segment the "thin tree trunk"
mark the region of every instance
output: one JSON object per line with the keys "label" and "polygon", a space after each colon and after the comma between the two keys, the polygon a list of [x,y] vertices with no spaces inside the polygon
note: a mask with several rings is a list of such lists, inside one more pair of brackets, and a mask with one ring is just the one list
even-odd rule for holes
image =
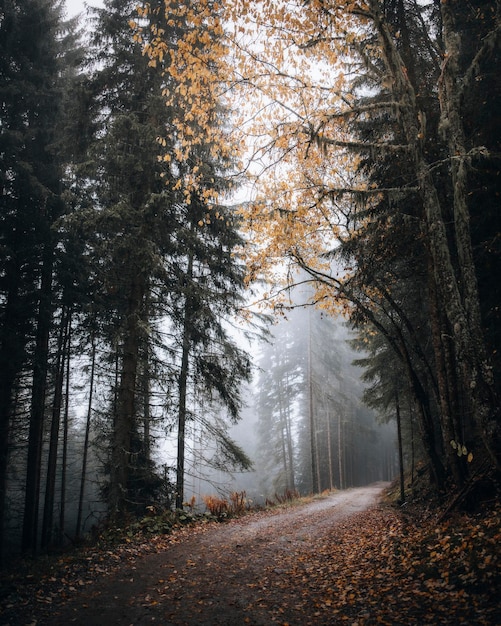
{"label": "thin tree trunk", "polygon": [[338,461],[339,481],[339,485],[340,489],[345,489],[345,481],[343,468],[344,466],[344,460],[342,438],[343,435],[342,430],[342,423],[341,410],[338,416],[338,427],[337,431],[338,441]]}
{"label": "thin tree trunk", "polygon": [[286,446],[286,439],[285,426],[283,416],[281,413],[280,418],[280,428],[281,450],[283,462],[283,468],[285,479],[285,487],[286,491],[290,489],[289,478],[289,470],[287,457]]}
{"label": "thin tree trunk", "polygon": [[283,467],[286,485],[285,486],[286,490],[290,489],[291,487],[289,483],[289,465],[287,455],[286,440],[287,436],[286,427],[286,423],[283,405],[283,387],[281,379],[278,384],[278,393],[279,415],[280,437],[281,452],[282,456]]}
{"label": "thin tree trunk", "polygon": [[183,333],[183,341],[181,365],[178,386],[179,399],[178,416],[177,451],[176,482],[176,500],[175,505],[177,509],[183,509],[184,493],[185,455],[186,422],[187,420],[187,387],[189,368],[189,359],[190,343],[186,326]]}
{"label": "thin tree trunk", "polygon": [[398,446],[399,468],[400,490],[400,500],[401,504],[405,504],[405,491],[404,468],[403,451],[402,434],[402,430],[401,417],[399,396],[397,387],[395,385],[395,406],[396,412],[397,430]]}
{"label": "thin tree trunk", "polygon": [[312,478],[312,493],[319,493],[320,486],[318,472],[318,454],[316,428],[316,422],[314,412],[313,383],[312,360],[312,340],[311,317],[311,312],[309,312],[308,321],[309,321],[308,332],[308,409],[309,417],[310,439],[311,470]]}
{"label": "thin tree trunk", "polygon": [[66,341],[68,329],[68,313],[66,307],[62,308],[60,326],[58,340],[55,383],[49,446],[43,515],[42,521],[41,544],[42,549],[49,546],[52,538],[55,494],[57,461],[59,438],[60,421],[64,380],[64,375],[67,351]]}
{"label": "thin tree trunk", "polygon": [[330,424],[330,416],[327,410],[327,444],[328,458],[329,480],[329,487],[332,492],[334,487],[333,474],[332,451],[331,447],[332,445],[331,439]]}
{"label": "thin tree trunk", "polygon": [[413,405],[411,395],[409,395],[409,411],[410,427],[411,449],[411,484],[414,484],[415,474],[415,448],[414,425],[414,416]]}
{"label": "thin tree trunk", "polygon": [[49,350],[49,337],[52,313],[51,309],[53,256],[52,244],[50,242],[45,245],[43,256],[40,289],[39,307],[33,368],[33,378],[28,447],[28,456],[26,474],[25,505],[23,522],[22,543],[22,550],[26,553],[35,553],[37,548],[42,449],[48,362]]}
{"label": "thin tree trunk", "polygon": [[[181,363],[178,384],[178,393],[179,397],[178,414],[177,455],[176,480],[176,494],[175,505],[177,509],[183,509],[184,493],[185,455],[185,445],[187,410],[187,390],[189,371],[189,357],[191,345],[190,337],[191,323],[191,301],[187,292],[184,308],[184,315],[182,335],[182,350]],[[189,291],[193,275],[193,255],[190,251],[188,262],[187,275],[187,285]]]}
{"label": "thin tree trunk", "polygon": [[293,444],[291,423],[290,406],[288,386],[289,382],[287,378],[287,392],[286,397],[285,420],[286,430],[287,452],[289,460],[289,470],[290,474],[289,479],[290,484],[293,491],[296,489],[295,482],[294,457]]}
{"label": "thin tree trunk", "polygon": [[65,392],[65,406],[63,422],[63,438],[61,468],[60,510],[59,523],[60,545],[63,544],[66,526],[65,518],[66,514],[66,495],[67,473],[68,446],[69,424],[70,379],[71,349],[71,310],[68,319],[67,344],[67,356]]}
{"label": "thin tree trunk", "polygon": [[85,433],[82,462],[78,508],[75,536],[79,538],[81,533],[83,508],[85,489],[89,443],[91,421],[93,401],[96,352],[96,348],[95,333],[92,334],[91,361],[91,366],[89,386],[89,396],[88,400]]}
{"label": "thin tree trunk", "polygon": [[150,398],[150,388],[151,376],[149,366],[150,351],[148,346],[146,346],[143,366],[142,379],[143,405],[143,448],[145,459],[148,464],[151,460],[151,431],[150,427],[151,423]]}

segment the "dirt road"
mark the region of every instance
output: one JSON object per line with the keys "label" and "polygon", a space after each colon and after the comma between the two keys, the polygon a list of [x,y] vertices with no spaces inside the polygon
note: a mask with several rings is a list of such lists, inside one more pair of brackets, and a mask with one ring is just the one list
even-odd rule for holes
{"label": "dirt road", "polygon": [[440,521],[426,509],[417,507],[404,513],[377,501],[385,485],[380,484],[330,495],[304,505],[259,512],[220,524],[214,522],[178,528],[172,533],[148,538],[138,535],[129,542],[112,545],[110,541],[48,559],[20,566],[0,577],[0,624],[11,626],[138,626],[156,624],[167,626],[382,626],[500,626],[501,513],[496,506],[477,515],[459,514]]}
{"label": "dirt road", "polygon": [[[55,607],[51,617],[36,621],[47,626],[74,624],[90,626],[159,624],[181,626],[225,626],[285,624],[326,624],[312,608],[305,616],[304,597],[316,594],[316,589],[310,589],[307,572],[316,549],[336,537],[336,529],[356,518],[357,514],[375,504],[386,484],[379,483],[371,486],[339,492],[301,506],[248,516],[228,524],[217,525],[192,536],[160,553],[144,556],[112,575],[97,580],[60,607]],[[304,574],[298,573],[298,564],[305,564]]]}

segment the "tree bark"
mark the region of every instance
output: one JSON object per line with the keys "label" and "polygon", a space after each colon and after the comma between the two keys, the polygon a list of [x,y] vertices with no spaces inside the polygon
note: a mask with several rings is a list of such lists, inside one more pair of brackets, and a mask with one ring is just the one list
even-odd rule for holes
{"label": "tree bark", "polygon": [[307,373],[308,379],[308,414],[310,437],[310,454],[312,481],[312,491],[314,494],[319,493],[320,487],[317,440],[316,425],[316,417],[314,413],[313,377],[312,333],[311,324],[311,313],[309,310],[308,343],[308,369]]}
{"label": "tree bark", "polygon": [[65,383],[65,392],[63,426],[62,456],[61,463],[61,476],[60,499],[59,530],[59,541],[61,546],[63,544],[66,527],[66,493],[67,477],[68,455],[69,421],[70,385],[71,345],[71,311],[70,309],[68,321],[67,338],[66,337],[67,345],[66,372]]}
{"label": "tree bark", "polygon": [[127,511],[128,501],[128,485],[130,472],[131,454],[131,439],[135,424],[136,410],[135,402],[137,373],[139,357],[139,348],[141,332],[140,321],[145,288],[144,280],[140,273],[140,268],[133,265],[129,269],[135,273],[130,278],[130,289],[124,331],[123,352],[121,362],[120,380],[117,393],[111,464],[110,487],[110,514],[114,517],[123,515]]}
{"label": "tree bark", "polygon": [[7,272],[10,283],[6,299],[1,333],[0,352],[0,369],[2,373],[0,377],[0,565],[3,561],[5,519],[7,499],[7,482],[9,451],[9,445],[11,437],[11,424],[14,408],[13,400],[15,383],[24,359],[26,338],[20,327],[20,307],[19,286],[20,282],[18,266],[16,262],[11,272]]}
{"label": "tree bark", "polygon": [[441,7],[445,56],[439,88],[441,111],[441,127],[447,139],[450,158],[455,238],[458,260],[460,292],[464,313],[455,315],[453,330],[458,347],[459,366],[465,388],[469,391],[470,410],[464,416],[471,414],[477,422],[485,446],[495,464],[499,469],[501,461],[501,436],[496,407],[498,406],[491,365],[488,360],[483,334],[477,278],[473,254],[468,203],[468,171],[470,160],[467,148],[461,111],[462,87],[463,82],[459,64],[460,46],[460,35],[456,29],[452,2],[443,3]]}
{"label": "tree bark", "polygon": [[61,314],[56,363],[56,372],[54,388],[54,395],[52,407],[52,417],[50,433],[48,461],[47,464],[47,473],[41,535],[41,547],[46,548],[50,543],[52,537],[53,523],[53,515],[55,495],[57,460],[61,411],[62,404],[66,351],[66,338],[68,330],[68,317],[66,307],[63,307]]}
{"label": "tree bark", "polygon": [[84,500],[87,468],[87,464],[89,445],[90,431],[92,412],[94,388],[94,382],[96,358],[96,349],[95,336],[93,332],[91,342],[91,364],[89,386],[89,396],[88,400],[86,422],[81,471],[77,518],[75,534],[76,538],[80,537],[82,525],[83,504]]}
{"label": "tree bark", "polygon": [[327,448],[328,462],[329,484],[329,489],[332,491],[334,487],[333,471],[332,448],[330,414],[329,410],[327,409],[326,423],[327,429]]}
{"label": "tree bark", "polygon": [[401,505],[405,503],[405,491],[404,468],[403,452],[402,433],[401,415],[399,395],[397,386],[395,386],[395,405],[397,428],[398,445],[399,465],[400,498]]}
{"label": "tree bark", "polygon": [[342,417],[341,411],[339,411],[338,416],[337,428],[338,446],[338,458],[339,480],[339,488],[344,490],[345,486],[345,480],[343,468],[344,467],[343,440]]}
{"label": "tree bark", "polygon": [[28,446],[28,456],[26,474],[25,505],[23,521],[22,544],[22,550],[26,553],[35,553],[37,548],[40,487],[43,432],[47,379],[47,372],[49,353],[49,337],[52,315],[52,285],[53,253],[51,242],[45,244],[42,263],[35,351],[33,359],[33,377]]}
{"label": "tree bark", "polygon": [[294,492],[296,488],[295,483],[294,456],[294,449],[292,435],[290,407],[289,392],[289,384],[288,375],[287,373],[286,392],[285,421],[287,452],[289,460],[289,481],[290,487]]}
{"label": "tree bark", "polygon": [[187,411],[187,391],[189,371],[189,359],[191,344],[190,336],[191,324],[192,303],[189,293],[193,276],[193,253],[190,252],[189,255],[186,280],[186,287],[187,291],[185,297],[183,327],[182,334],[182,350],[180,370],[178,381],[178,395],[179,399],[178,410],[177,458],[176,475],[176,494],[175,505],[177,509],[183,509],[184,493],[185,461],[185,446]]}
{"label": "tree bark", "polygon": [[[461,117],[459,86],[461,82],[458,63],[459,43],[449,2],[441,2],[444,46],[444,59],[439,87],[442,118],[441,125],[447,137],[448,155],[451,170],[450,187],[452,191],[455,228],[454,249],[450,247],[443,209],[430,167],[423,154],[423,128],[419,125],[424,113],[418,108],[414,91],[405,66],[395,46],[387,25],[379,12],[379,2],[372,0],[370,4],[373,21],[379,35],[387,69],[391,75],[396,100],[400,102],[399,116],[410,150],[422,199],[434,274],[448,325],[444,332],[450,331],[453,338],[458,371],[462,379],[468,405],[462,419],[466,419],[469,411],[480,424],[483,442],[494,465],[498,467],[501,452],[499,432],[500,427],[496,420],[497,406],[491,367],[487,359],[480,318],[480,307],[470,236],[466,178],[467,154]],[[453,265],[455,257],[458,261],[458,275]]]}

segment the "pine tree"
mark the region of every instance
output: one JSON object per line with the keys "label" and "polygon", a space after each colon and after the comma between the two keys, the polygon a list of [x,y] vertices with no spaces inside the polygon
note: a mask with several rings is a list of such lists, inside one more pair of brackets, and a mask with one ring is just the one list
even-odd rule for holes
{"label": "pine tree", "polygon": [[[208,208],[202,197],[193,196],[189,205],[184,207],[184,217],[177,232],[177,254],[172,255],[169,265],[171,273],[178,277],[178,290],[172,293],[171,321],[179,338],[177,365],[177,408],[178,444],[176,478],[176,506],[181,509],[184,497],[185,451],[185,439],[187,423],[190,415],[198,421],[196,406],[190,408],[187,395],[189,391],[209,402],[215,399],[223,405],[234,423],[238,418],[241,406],[241,383],[250,377],[250,363],[248,355],[237,345],[230,331],[229,323],[242,304],[242,292],[244,284],[243,268],[234,257],[233,250],[241,243],[232,209],[223,206]],[[205,161],[207,168],[214,167],[213,179],[216,175],[216,163],[211,164],[208,153]],[[244,466],[249,466],[245,459]]]}
{"label": "pine tree", "polygon": [[[256,400],[258,411],[259,468],[264,477],[263,486],[268,495],[292,488],[288,473],[293,465],[294,487],[302,493],[320,492],[326,489],[350,487],[388,478],[393,470],[386,462],[388,443],[393,447],[393,433],[382,428],[375,422],[375,414],[362,405],[363,385],[360,379],[361,370],[352,363],[357,355],[349,342],[350,332],[341,318],[335,319],[316,310],[310,303],[305,310],[297,303],[278,324],[270,345],[265,347],[261,361]],[[304,298],[314,292],[303,287],[292,290],[295,299]]]}
{"label": "pine tree", "polygon": [[257,380],[256,405],[258,415],[257,432],[258,436],[259,470],[265,493],[270,494],[296,490],[297,476],[297,415],[302,365],[301,347],[297,340],[299,333],[294,320],[298,317],[292,312],[288,319],[278,323],[274,329],[270,342],[264,345],[262,355],[259,361],[259,372]]}
{"label": "pine tree", "polygon": [[[248,377],[249,359],[232,341],[224,320],[238,309],[244,274],[232,251],[241,243],[232,209],[214,203],[213,192],[225,193],[229,161],[214,154],[210,139],[197,145],[190,160],[183,155],[179,123],[185,113],[178,99],[179,83],[170,68],[168,54],[161,63],[152,63],[143,51],[149,37],[147,24],[152,21],[164,30],[168,44],[174,48],[180,35],[180,27],[168,23],[159,5],[139,14],[143,35],[135,36],[130,26],[138,17],[135,2],[112,1],[96,12],[92,62],[97,68],[80,91],[90,104],[91,118],[85,125],[95,129],[87,148],[88,160],[83,159],[79,173],[90,177],[98,205],[78,211],[72,222],[81,228],[92,251],[94,279],[106,285],[95,308],[110,355],[115,363],[116,381],[110,383],[109,450],[107,497],[111,515],[120,515],[129,509],[139,508],[155,495],[144,487],[150,479],[154,483],[149,426],[145,429],[148,395],[155,389],[174,399],[168,406],[168,418],[177,421],[179,434],[177,506],[183,505],[184,434],[189,411],[187,396],[190,387],[210,398],[217,396],[227,408],[232,419],[236,419],[240,408],[239,381]],[[222,108],[214,101],[213,124],[224,123]],[[207,134],[206,126],[193,130],[199,139]],[[195,177],[199,183],[195,189],[187,183]]]}
{"label": "pine tree", "polygon": [[27,2],[6,2],[1,24],[2,36],[2,123],[2,210],[1,226],[4,245],[2,250],[4,270],[2,284],[1,342],[2,382],[1,398],[2,448],[0,455],[1,511],[5,512],[5,489],[10,425],[15,414],[14,394],[21,372],[27,368],[32,368],[30,387],[30,418],[24,518],[23,544],[26,552],[36,549],[42,440],[47,390],[47,364],[49,357],[49,340],[53,311],[53,281],[56,238],[53,226],[66,209],[62,197],[63,157],[57,146],[61,137],[61,105],[65,86],[63,66],[73,40],[63,38],[64,29],[60,3],[49,0],[34,0]]}
{"label": "pine tree", "polygon": [[145,471],[144,478],[153,470],[148,459],[151,442],[144,442],[140,430],[139,382],[142,365],[152,337],[147,328],[154,314],[151,293],[157,279],[163,275],[162,260],[168,246],[172,225],[173,198],[162,176],[166,169],[159,160],[160,148],[157,138],[168,128],[169,113],[162,96],[164,81],[160,70],[148,66],[148,59],[142,54],[142,45],[134,40],[129,22],[136,14],[136,3],[125,1],[110,1],[95,12],[91,62],[96,68],[79,92],[89,104],[90,118],[83,116],[82,126],[93,130],[82,145],[88,153],[78,170],[79,177],[90,176],[97,204],[87,209],[83,208],[74,216],[73,224],[83,232],[92,252],[93,280],[105,285],[94,306],[92,314],[101,320],[101,332],[109,348],[109,357],[118,359],[117,377],[112,389],[109,462],[108,467],[110,480],[107,494],[111,515],[120,514],[144,500],[137,477]]}

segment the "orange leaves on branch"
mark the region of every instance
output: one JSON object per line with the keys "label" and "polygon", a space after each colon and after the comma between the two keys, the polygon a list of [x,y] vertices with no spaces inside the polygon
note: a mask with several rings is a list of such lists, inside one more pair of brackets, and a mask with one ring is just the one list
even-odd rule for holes
{"label": "orange leaves on branch", "polygon": [[317,278],[316,300],[329,310],[337,308],[340,284],[346,272],[333,267],[329,255],[349,234],[352,190],[364,189],[364,181],[356,178],[358,158],[350,148],[352,141],[347,123],[354,113],[351,107],[354,98],[349,80],[353,67],[351,49],[364,34],[360,26],[360,16],[354,17],[346,7],[317,2],[305,3],[281,1],[248,3],[241,0],[226,0],[228,20],[234,27],[228,36],[235,61],[234,95],[240,93],[237,100],[243,104],[239,126],[243,144],[247,146],[247,171],[253,183],[254,198],[242,208],[248,243],[244,252],[250,272],[249,281],[258,275],[269,281],[280,280],[274,287],[277,293],[297,276],[294,267],[308,267]]}
{"label": "orange leaves on branch", "polygon": [[[307,267],[318,278],[316,300],[329,311],[345,304],[339,287],[352,273],[346,268],[333,266],[331,252],[365,226],[352,219],[357,206],[352,198],[365,196],[366,204],[377,200],[376,190],[367,190],[365,182],[357,173],[359,162],[348,122],[357,114],[351,78],[364,61],[355,52],[361,40],[367,39],[369,10],[366,1],[341,3],[277,1],[214,0],[185,1],[165,0],[161,14],[147,4],[138,9],[138,23],[133,24],[153,67],[161,68],[165,76],[164,99],[173,112],[171,138],[158,141],[165,147],[172,146],[162,160],[174,169],[176,164],[183,164],[182,185],[188,203],[192,193],[201,193],[208,203],[218,202],[216,184],[204,177],[203,161],[208,158],[238,165],[247,182],[248,202],[240,209],[246,228],[246,245],[241,254],[249,269],[248,282],[260,277],[275,283],[276,292],[295,279],[297,266]],[[220,124],[221,104],[232,112],[227,124]],[[144,30],[148,19],[148,38]]]}

